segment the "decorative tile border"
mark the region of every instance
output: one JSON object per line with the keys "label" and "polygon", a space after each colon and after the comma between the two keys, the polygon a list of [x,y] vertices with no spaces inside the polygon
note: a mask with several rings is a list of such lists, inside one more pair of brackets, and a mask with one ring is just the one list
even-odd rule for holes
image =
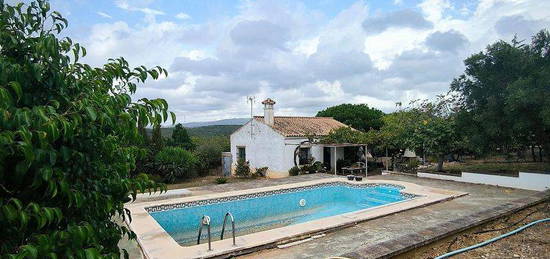
{"label": "decorative tile border", "polygon": [[[153,212],[160,212],[175,209],[195,207],[232,201],[240,200],[263,197],[273,195],[302,191],[324,187],[331,186],[347,186],[345,187],[360,189],[378,187],[377,186],[394,188],[400,190],[406,189],[405,187],[400,185],[385,183],[375,183],[353,184],[345,182],[329,182],[327,183],[322,183],[306,186],[297,187],[277,190],[246,194],[217,198],[201,200],[179,203],[158,205],[154,206],[146,207],[145,210],[150,213]],[[421,196],[409,193],[401,192],[401,195],[408,199],[420,197]]]}

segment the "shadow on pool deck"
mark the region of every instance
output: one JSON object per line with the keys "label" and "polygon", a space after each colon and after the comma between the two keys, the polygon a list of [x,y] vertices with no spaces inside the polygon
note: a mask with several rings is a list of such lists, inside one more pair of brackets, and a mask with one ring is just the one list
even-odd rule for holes
{"label": "shadow on pool deck", "polygon": [[[469,226],[477,224],[540,200],[544,197],[549,197],[547,193],[491,186],[430,179],[401,175],[380,175],[367,178],[369,179],[406,181],[422,185],[466,192],[470,195],[424,207],[418,208],[360,223],[355,226],[330,232],[324,237],[291,247],[283,249],[274,248],[260,251],[242,256],[244,258],[324,258],[331,256],[345,256],[351,258],[367,258],[388,257],[439,238],[443,235],[455,233]],[[255,188],[306,181],[324,178],[335,177],[328,174],[314,174],[275,179],[263,179],[229,184],[213,185],[190,188],[192,195],[197,195]],[[139,249],[130,246],[131,258],[139,258]]]}

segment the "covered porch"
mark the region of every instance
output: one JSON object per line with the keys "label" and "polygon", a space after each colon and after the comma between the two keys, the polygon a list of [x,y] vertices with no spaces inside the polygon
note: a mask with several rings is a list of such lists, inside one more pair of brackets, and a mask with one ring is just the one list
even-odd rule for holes
{"label": "covered porch", "polygon": [[[369,156],[366,144],[339,143],[335,144],[320,144],[323,148],[323,162],[325,167],[331,172],[336,175],[339,174],[346,174],[346,172],[341,172],[347,170],[353,173],[367,175],[368,170],[367,165],[367,160]],[[357,162],[361,162],[360,166]],[[339,165],[339,161],[341,161]]]}

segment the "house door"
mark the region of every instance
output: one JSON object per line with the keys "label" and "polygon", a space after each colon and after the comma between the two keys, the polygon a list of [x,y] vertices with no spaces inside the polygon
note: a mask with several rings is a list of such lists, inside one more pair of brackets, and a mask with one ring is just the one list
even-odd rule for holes
{"label": "house door", "polygon": [[323,162],[325,169],[326,167],[329,172],[332,168],[331,167],[331,148],[329,147],[324,147],[323,150]]}

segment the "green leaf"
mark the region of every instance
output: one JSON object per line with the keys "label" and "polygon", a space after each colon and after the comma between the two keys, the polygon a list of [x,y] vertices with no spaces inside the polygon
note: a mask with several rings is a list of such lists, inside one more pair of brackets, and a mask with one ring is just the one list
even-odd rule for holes
{"label": "green leaf", "polygon": [[85,249],[85,254],[87,259],[92,259],[99,258],[101,257],[97,249],[95,248],[87,248],[89,249]]}
{"label": "green leaf", "polygon": [[38,251],[34,246],[30,245],[25,245],[21,247],[21,249],[22,251],[25,256],[25,257],[32,258],[38,258]]}
{"label": "green leaf", "polygon": [[85,107],[87,113],[89,117],[92,121],[95,121],[97,117],[96,113],[93,108],[88,106],[89,107]]}
{"label": "green leaf", "polygon": [[11,81],[9,84],[12,89],[16,94],[18,102],[21,99],[22,95],[22,90],[21,86],[18,82],[14,81]]}
{"label": "green leaf", "polygon": [[14,222],[17,217],[17,213],[15,209],[11,206],[9,205],[5,205],[3,206],[2,207],[2,212],[4,215],[4,216],[8,221],[9,222]]}

